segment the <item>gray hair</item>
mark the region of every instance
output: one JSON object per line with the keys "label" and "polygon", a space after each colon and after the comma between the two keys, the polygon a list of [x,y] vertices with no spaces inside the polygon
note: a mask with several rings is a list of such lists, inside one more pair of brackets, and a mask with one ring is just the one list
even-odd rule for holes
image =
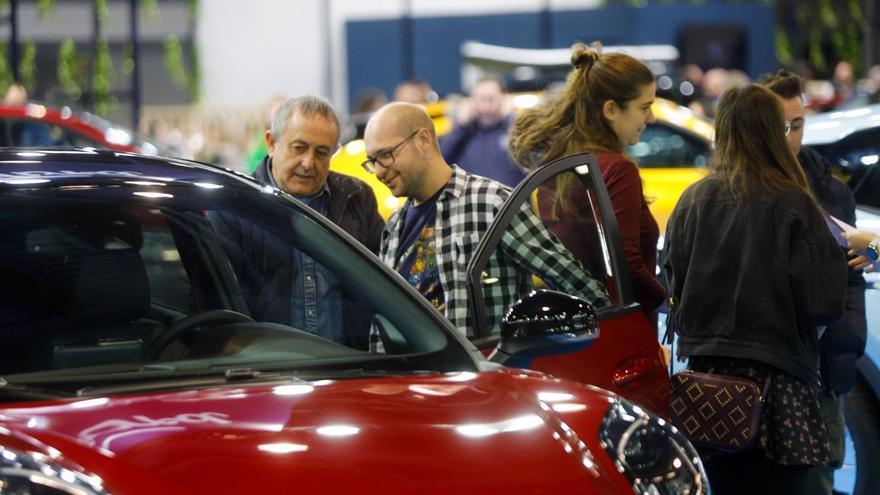
{"label": "gray hair", "polygon": [[337,128],[337,140],[341,131],[341,127],[339,119],[331,103],[324,97],[313,95],[305,95],[307,96],[294,97],[287,100],[275,111],[270,130],[273,139],[278,140],[285,130],[289,122],[295,114],[299,113],[305,116],[309,116],[320,115],[334,122]]}

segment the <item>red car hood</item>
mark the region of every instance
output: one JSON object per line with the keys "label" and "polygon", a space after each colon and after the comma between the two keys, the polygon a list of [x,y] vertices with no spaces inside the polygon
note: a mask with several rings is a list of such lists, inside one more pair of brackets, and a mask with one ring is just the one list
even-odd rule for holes
{"label": "red car hood", "polygon": [[505,370],[492,372],[264,385],[235,386],[191,391],[0,408],[0,443],[14,443],[24,436],[60,452],[63,457],[102,477],[109,492],[116,494],[157,492],[202,493],[339,493],[350,489],[359,493],[528,493],[631,493],[631,488],[598,445],[598,427],[611,398],[600,390],[528,372]]}

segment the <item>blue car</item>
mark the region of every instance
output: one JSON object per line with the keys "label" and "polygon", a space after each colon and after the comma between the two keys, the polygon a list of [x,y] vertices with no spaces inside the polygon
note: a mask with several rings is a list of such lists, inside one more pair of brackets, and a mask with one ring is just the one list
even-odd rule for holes
{"label": "blue car", "polygon": [[[853,390],[846,396],[845,407],[848,433],[846,462],[836,477],[835,489],[845,493],[863,495],[880,493],[880,389],[880,270],[876,264],[873,272],[865,274],[867,289],[865,294],[868,329],[866,351],[858,363],[858,374]],[[847,182],[854,194],[857,204],[857,228],[880,233],[880,104],[855,109],[816,115],[807,118],[803,143],[819,151],[836,167],[835,173]]]}

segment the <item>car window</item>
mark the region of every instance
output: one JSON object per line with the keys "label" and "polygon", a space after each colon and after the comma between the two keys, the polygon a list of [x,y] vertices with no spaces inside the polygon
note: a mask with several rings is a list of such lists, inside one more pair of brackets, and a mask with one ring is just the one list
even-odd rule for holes
{"label": "car window", "polygon": [[159,210],[142,210],[143,245],[140,252],[146,268],[152,300],[157,304],[161,304],[182,312],[192,312],[194,308],[190,282],[187,272],[182,262],[180,253],[163,215]]}
{"label": "car window", "polygon": [[710,151],[707,144],[701,140],[682,131],[670,128],[665,124],[658,122],[647,126],[642,133],[639,143],[628,148],[629,153],[641,167],[650,168],[689,167],[703,167],[708,165],[709,161]]}
{"label": "car window", "polygon": [[[449,346],[448,334],[440,327],[441,317],[404,284],[390,276],[372,256],[346,243],[322,224],[277,197],[266,210],[265,192],[223,199],[167,189],[160,193],[110,188],[115,200],[99,199],[95,187],[70,185],[61,198],[40,190],[24,197],[0,196],[0,227],[4,231],[0,252],[0,375],[55,373],[76,368],[140,369],[145,364],[195,362],[203,366],[336,366],[349,368],[412,369],[459,369],[469,361],[445,361],[434,356],[421,365],[417,356],[451,353],[461,359],[466,350]],[[137,201],[138,192],[158,204]],[[296,270],[307,268],[310,275],[297,277]],[[299,257],[296,265],[285,263],[290,257]],[[408,357],[390,361],[396,355]]]}
{"label": "car window", "polygon": [[874,128],[855,133],[836,143],[815,147],[836,169],[851,188],[858,204],[880,208],[880,170],[877,165],[880,160],[880,128]]}

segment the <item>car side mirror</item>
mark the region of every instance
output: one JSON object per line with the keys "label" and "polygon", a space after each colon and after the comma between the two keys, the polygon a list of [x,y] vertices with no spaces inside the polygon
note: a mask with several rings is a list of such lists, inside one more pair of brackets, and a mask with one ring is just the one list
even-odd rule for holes
{"label": "car side mirror", "polygon": [[582,351],[599,337],[598,319],[594,307],[585,300],[559,292],[547,290],[533,290],[510,307],[501,321],[501,340],[489,359],[507,366],[522,368],[528,368],[535,357]]}

